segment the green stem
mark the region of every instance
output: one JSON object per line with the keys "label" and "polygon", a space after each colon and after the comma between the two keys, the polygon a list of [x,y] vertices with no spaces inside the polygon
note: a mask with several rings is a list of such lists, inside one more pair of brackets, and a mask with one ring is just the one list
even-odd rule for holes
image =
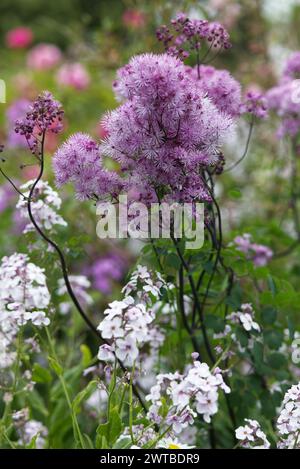
{"label": "green stem", "polygon": [[[76,441],[79,441],[80,444],[82,449],[85,449],[85,445],[84,441],[78,422],[77,417],[75,413],[73,408],[72,403],[63,374],[59,374],[58,377],[62,386],[66,399],[70,412],[72,421],[74,436]],[[55,349],[48,327],[46,327],[46,333],[49,343],[51,352],[58,364],[59,362],[56,353]]]}

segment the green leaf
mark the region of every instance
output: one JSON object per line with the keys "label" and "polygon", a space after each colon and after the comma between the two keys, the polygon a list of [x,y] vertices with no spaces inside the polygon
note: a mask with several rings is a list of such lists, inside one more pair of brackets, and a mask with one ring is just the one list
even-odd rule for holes
{"label": "green leaf", "polygon": [[283,339],[283,334],[281,331],[269,330],[265,330],[263,334],[264,336],[265,343],[267,344],[269,348],[273,349],[277,349],[281,346]]}
{"label": "green leaf", "polygon": [[265,306],[267,307],[264,307],[261,314],[262,314],[262,319],[265,324],[272,325],[275,323],[277,316],[277,310],[274,308],[270,306]]}
{"label": "green leaf", "polygon": [[207,315],[205,319],[205,326],[213,330],[214,332],[219,333],[224,331],[225,325],[225,321],[221,318],[217,316],[213,315]]}
{"label": "green leaf", "polygon": [[253,347],[253,351],[252,351],[255,364],[259,366],[262,362],[263,364],[263,354],[264,356],[263,346],[261,343],[257,342],[255,342]]}
{"label": "green leaf", "polygon": [[268,280],[267,278],[269,289],[271,292],[274,297],[277,291],[276,285],[274,280],[271,275],[268,275]]}
{"label": "green leaf", "polygon": [[82,435],[85,441],[85,449],[94,449],[94,445],[90,437],[85,433]]}
{"label": "green leaf", "polygon": [[40,434],[36,434],[31,440],[29,444],[27,445],[26,446],[27,449],[36,449],[36,442],[39,435]]}
{"label": "green leaf", "polygon": [[84,368],[88,367],[92,359],[92,355],[90,350],[88,346],[84,344],[83,343],[80,347],[81,352],[82,356],[82,360],[81,361]]}
{"label": "green leaf", "polygon": [[277,352],[273,352],[268,358],[268,362],[270,366],[274,369],[282,368],[287,366],[287,362],[286,357],[282,354]]}
{"label": "green leaf", "polygon": [[294,323],[290,317],[287,318],[288,328],[289,332],[290,340],[293,340],[294,338],[295,331],[295,327]]}
{"label": "green leaf", "polygon": [[[97,429],[97,438],[101,437],[105,439],[110,448],[114,444],[121,432],[122,428],[122,423],[120,415],[119,416],[118,406],[111,409],[109,417],[109,421],[104,424],[100,424]],[[101,440],[101,445],[103,442]]]}
{"label": "green leaf", "polygon": [[242,292],[241,288],[239,284],[235,284],[231,291],[230,295],[226,298],[225,303],[225,304],[229,306],[234,310],[238,309],[240,306],[242,302]]}
{"label": "green leaf", "polygon": [[43,416],[47,417],[49,413],[48,412],[47,408],[44,401],[38,392],[35,389],[28,393],[27,393],[26,397],[31,407],[42,414]]}
{"label": "green leaf", "polygon": [[61,365],[57,362],[57,360],[52,357],[49,356],[48,358],[49,364],[51,368],[57,375],[57,376],[61,376],[63,373],[63,369]]}
{"label": "green leaf", "polygon": [[34,382],[43,383],[48,383],[52,381],[52,376],[48,369],[44,368],[37,363],[35,363],[33,367],[32,378],[32,379]]}
{"label": "green leaf", "polygon": [[167,267],[171,267],[177,270],[180,267],[181,263],[180,259],[177,254],[173,253],[169,253],[171,254],[168,254],[165,260],[165,263]]}
{"label": "green leaf", "polygon": [[96,388],[97,386],[97,381],[95,380],[89,382],[85,389],[84,389],[80,392],[77,394],[72,403],[72,407],[75,413],[76,412],[80,409],[79,408],[81,403],[89,397]]}
{"label": "green leaf", "polygon": [[119,438],[113,446],[113,449],[128,449],[132,445],[132,441],[130,437],[125,436],[120,438]]}
{"label": "green leaf", "polygon": [[228,194],[230,195],[228,196],[234,199],[240,199],[242,196],[242,194],[240,190],[238,189],[234,189],[230,190]]}
{"label": "green leaf", "polygon": [[239,327],[238,327],[236,331],[236,336],[242,347],[246,347],[248,343],[248,337],[246,332],[243,328]]}

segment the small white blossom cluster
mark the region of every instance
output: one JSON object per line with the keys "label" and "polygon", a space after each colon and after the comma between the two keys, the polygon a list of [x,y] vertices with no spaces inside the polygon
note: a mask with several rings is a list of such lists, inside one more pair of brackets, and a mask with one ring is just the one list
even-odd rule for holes
{"label": "small white blossom cluster", "polygon": [[[93,301],[92,297],[85,291],[91,287],[91,283],[86,276],[82,275],[70,275],[69,278],[72,288],[77,298],[82,305],[85,306],[92,305]],[[73,303],[69,301],[64,301],[60,303],[59,308],[61,314],[65,314],[69,313],[72,307]],[[62,278],[58,280],[58,284],[57,295],[59,296],[63,296],[67,294],[67,290],[64,279]]]}
{"label": "small white blossom cluster", "polygon": [[[204,421],[208,423],[211,421],[211,417],[218,412],[218,394],[221,389],[226,393],[230,393],[230,389],[224,381],[221,370],[218,367],[211,371],[208,365],[195,360],[192,366],[183,375],[178,372],[158,375],[156,384],[150,389],[150,394],[146,396],[146,400],[151,402],[148,414],[148,419],[160,425],[164,423],[169,426],[171,425],[173,431],[177,434],[190,425],[192,425],[197,414],[203,416]],[[163,410],[162,403],[165,400],[169,405],[169,409],[167,415],[162,415]]]}
{"label": "small white blossom cluster", "polygon": [[241,443],[241,446],[248,449],[270,449],[270,444],[265,434],[261,429],[260,424],[256,420],[246,419],[245,420],[246,425],[238,427],[235,431],[236,437]]}
{"label": "small white blossom cluster", "polygon": [[[47,181],[39,181],[34,191],[31,204],[32,213],[38,225],[45,230],[51,230],[56,225],[67,226],[66,222],[56,211],[60,209],[62,201],[57,192],[53,190]],[[16,207],[22,217],[29,222],[24,228],[23,232],[24,234],[35,230],[29,218],[27,206],[28,206],[28,198],[30,194],[30,190],[34,182],[33,180],[29,181],[20,188],[26,198],[20,196],[19,200]]]}
{"label": "small white blossom cluster", "polygon": [[36,326],[45,326],[49,325],[50,321],[43,310],[48,308],[50,301],[50,295],[46,283],[46,278],[43,270],[30,262],[28,256],[24,254],[15,253],[12,256],[3,258],[0,265],[0,368],[5,368],[11,366],[15,359],[15,352],[10,349],[17,333],[21,327],[30,322]]}
{"label": "small white blossom cluster", "polygon": [[[152,299],[157,300],[161,294],[161,288],[166,285],[162,278],[157,274],[158,279],[153,282],[153,274],[148,271],[146,267],[138,266],[127,285],[122,290],[126,297],[121,301],[114,301],[109,304],[109,308],[104,311],[105,318],[99,324],[98,329],[104,339],[110,340],[111,344],[105,344],[100,347],[98,355],[99,360],[109,362],[113,362],[116,356],[126,366],[132,366],[136,361],[139,355],[139,349],[147,343],[153,348],[157,348],[162,342],[164,338],[159,328],[153,324],[155,318],[155,314],[152,305]],[[129,294],[134,294],[135,298]]]}
{"label": "small white blossom cluster", "polygon": [[246,303],[241,305],[241,311],[234,312],[229,315],[228,318],[232,323],[237,324],[241,324],[244,329],[248,332],[250,332],[253,330],[260,332],[260,327],[258,323],[254,321],[254,315],[255,313],[251,304],[250,303]]}
{"label": "small white blossom cluster", "polygon": [[278,431],[282,438],[278,444],[278,447],[282,449],[287,448],[289,449],[300,448],[300,383],[296,384],[298,385],[293,385],[286,393],[284,397],[281,411],[277,421],[277,425]]}
{"label": "small white blossom cluster", "polygon": [[20,438],[18,443],[22,445],[29,445],[35,437],[35,447],[38,449],[43,449],[46,444],[46,439],[48,435],[48,430],[41,422],[34,420],[30,420],[25,423],[24,427],[20,431]]}
{"label": "small white blossom cluster", "polygon": [[24,446],[28,446],[32,441],[35,437],[35,447],[38,449],[43,449],[46,444],[46,439],[48,435],[48,430],[41,422],[34,420],[29,420],[29,408],[25,408],[13,413],[12,417],[19,437],[18,444]]}
{"label": "small white blossom cluster", "polygon": [[161,288],[166,285],[165,281],[161,276],[159,272],[155,272],[155,279],[153,272],[149,271],[146,266],[137,265],[136,270],[132,274],[129,281],[122,290],[122,293],[126,296],[133,294],[139,298],[144,302],[151,302],[150,295],[151,293],[157,300],[160,296]]}

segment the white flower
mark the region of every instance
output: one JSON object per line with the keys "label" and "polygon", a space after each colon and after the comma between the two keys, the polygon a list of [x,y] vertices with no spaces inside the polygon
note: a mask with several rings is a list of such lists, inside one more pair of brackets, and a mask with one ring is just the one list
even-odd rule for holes
{"label": "white flower", "polygon": [[[56,210],[59,210],[61,205],[61,200],[57,192],[52,189],[47,181],[39,181],[36,187],[33,195],[33,199],[31,203],[31,209],[34,217],[39,226],[47,230],[51,230],[56,225],[67,226],[67,224],[61,216],[57,214]],[[19,200],[16,207],[19,210],[22,217],[29,221],[23,232],[25,233],[35,230],[29,218],[27,206],[28,202],[24,197],[20,196]],[[30,193],[31,188],[35,181],[32,180],[21,186],[24,196],[28,198]]]}
{"label": "white flower", "polygon": [[20,328],[29,322],[37,326],[45,326],[49,325],[50,321],[45,312],[41,310],[49,307],[50,301],[50,295],[46,283],[46,278],[43,270],[30,262],[28,255],[15,253],[12,256],[3,258],[0,265],[0,368],[6,368],[12,365],[16,357],[15,349],[15,338]]}
{"label": "white flower", "polygon": [[186,380],[179,383],[175,382],[171,382],[170,387],[170,393],[172,397],[173,404],[176,406],[181,407],[179,406],[184,407],[189,403],[190,397],[190,390]]}
{"label": "white flower", "polygon": [[[131,366],[138,356],[139,349],[149,342],[151,351],[157,349],[164,340],[164,336],[159,328],[153,324],[155,317],[155,307],[152,308],[148,293],[159,294],[159,286],[163,285],[161,278],[154,284],[146,267],[140,266],[134,271],[129,282],[122,291],[126,294],[122,301],[112,301],[104,312],[104,318],[98,327],[103,337],[112,341],[117,357],[122,361],[122,356],[126,362],[126,366]],[[129,294],[135,292],[135,298]],[[105,356],[101,353],[101,357]],[[143,288],[146,287],[146,292]]]}
{"label": "white flower", "polygon": [[270,444],[265,434],[261,429],[260,424],[256,420],[250,419],[245,419],[246,425],[238,427],[235,431],[236,438],[241,441],[242,446],[249,449],[270,449]]}
{"label": "white flower", "polygon": [[46,438],[48,435],[48,430],[41,422],[34,420],[29,420],[21,427],[17,430],[20,436],[19,444],[26,445],[30,444],[33,438],[36,437],[35,444],[37,449],[44,449],[46,442]]}
{"label": "white flower", "polygon": [[116,342],[116,354],[117,358],[121,360],[124,364],[126,366],[132,366],[134,362],[138,356],[138,350],[135,339],[131,336],[127,336],[126,338],[122,339],[118,339]]}
{"label": "white flower", "polygon": [[253,309],[251,304],[247,303],[241,305],[241,311],[234,312],[229,315],[228,318],[233,323],[240,323],[247,332],[250,332],[251,330],[255,330],[260,333],[260,327],[258,323],[254,321],[254,315],[255,313]]}
{"label": "white flower", "polygon": [[122,319],[117,316],[113,318],[106,317],[100,324],[97,329],[101,332],[103,338],[108,339],[124,337],[124,329],[122,325]]}
{"label": "white flower", "polygon": [[202,414],[204,419],[208,424],[211,420],[210,416],[211,416],[217,413],[218,409],[217,401],[218,397],[218,394],[214,391],[212,391],[206,394],[198,393],[196,396],[196,407],[197,413]]}
{"label": "white flower", "polygon": [[236,438],[239,440],[245,441],[246,440],[250,441],[254,441],[253,430],[252,428],[247,425],[243,426],[241,426],[236,429],[235,432]]}
{"label": "white flower", "polygon": [[251,329],[253,329],[259,331],[260,331],[260,329],[259,325],[255,322],[253,320],[250,314],[246,313],[247,314],[242,314],[241,312],[240,316],[240,320],[243,326],[246,331],[251,331]]}
{"label": "white flower", "polygon": [[45,314],[43,311],[35,311],[31,313],[26,313],[25,318],[28,314],[29,315],[28,319],[30,319],[33,324],[37,326],[47,326],[50,324],[50,320]]}
{"label": "white flower", "polygon": [[300,430],[300,383],[296,384],[298,385],[293,385],[286,393],[283,400],[282,407],[280,414],[277,421],[277,426],[279,433],[283,436],[279,444],[279,448],[288,447],[293,443],[298,442],[296,446],[298,449],[300,446],[298,435]]}
{"label": "white flower", "polygon": [[224,381],[221,370],[218,367],[211,371],[206,363],[201,363],[195,360],[192,366],[188,368],[186,374],[182,375],[178,372],[158,375],[156,380],[156,384],[152,387],[150,393],[146,396],[146,400],[152,402],[148,414],[149,420],[159,420],[159,407],[162,401],[166,401],[171,411],[167,417],[168,423],[172,425],[173,431],[178,432],[192,424],[193,420],[196,415],[194,410],[203,417],[206,422],[210,422],[211,418],[218,410],[218,394],[220,389],[227,393],[231,391]]}
{"label": "white flower", "polygon": [[104,344],[99,347],[98,355],[97,356],[99,360],[107,362],[114,362],[115,358],[114,351],[113,347],[107,344]]}
{"label": "white flower", "polygon": [[[150,292],[157,300],[161,293],[161,289],[165,284],[165,283],[160,274],[156,271],[155,275],[152,271],[148,271],[147,267],[138,265],[136,269],[132,274],[129,281],[121,291],[126,295],[135,292],[141,297],[145,296],[145,300],[149,303],[153,302],[149,296]],[[139,292],[139,285],[141,289]]]}
{"label": "white flower", "polygon": [[161,389],[160,385],[156,384],[157,385],[152,386],[150,390],[150,392],[146,397],[146,401],[150,401],[154,402],[160,399],[161,397]]}

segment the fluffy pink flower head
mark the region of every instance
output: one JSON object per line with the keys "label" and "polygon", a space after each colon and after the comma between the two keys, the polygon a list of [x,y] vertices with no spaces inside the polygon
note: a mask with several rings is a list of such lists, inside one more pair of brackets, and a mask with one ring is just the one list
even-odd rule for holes
{"label": "fluffy pink flower head", "polygon": [[25,48],[29,46],[32,42],[33,38],[33,34],[30,28],[24,27],[18,27],[11,30],[6,34],[6,39],[5,37],[7,47],[14,49],[20,48]]}
{"label": "fluffy pink flower head", "polygon": [[47,70],[52,68],[56,66],[62,59],[62,55],[60,49],[56,46],[52,44],[43,43],[39,44],[29,51],[27,58],[27,63],[28,67],[37,70]]}
{"label": "fluffy pink flower head", "polygon": [[118,72],[118,79],[113,86],[118,98],[126,101],[121,106],[107,115],[103,125],[108,134],[101,147],[103,153],[119,162],[123,173],[127,174],[127,180],[131,186],[139,187],[141,193],[148,193],[164,187],[164,192],[181,200],[209,200],[210,198],[200,174],[201,167],[217,164],[220,156],[219,149],[226,137],[232,130],[233,119],[227,114],[220,112],[212,102],[199,87],[199,83],[187,73],[187,68],[180,60],[170,55],[143,54],[134,58]]}
{"label": "fluffy pink flower head", "polygon": [[80,63],[73,63],[71,64],[65,64],[61,66],[57,73],[57,83],[64,86],[69,86],[75,89],[80,90],[86,89],[90,83],[90,76],[88,72],[84,66]]}
{"label": "fluffy pink flower head", "polygon": [[121,170],[121,178],[117,173],[106,171],[101,165],[98,146],[91,143],[91,138],[84,134],[77,134],[72,137],[59,149],[54,158],[54,167],[58,185],[70,181],[74,183],[78,197],[96,200],[107,195],[118,195],[120,191],[126,189],[130,199],[140,201],[147,204],[160,200],[186,202],[212,200],[202,175],[204,169],[209,166],[217,167],[222,158],[221,147],[233,130],[234,116],[219,109],[201,88],[198,81],[189,73],[182,61],[170,55],[143,54],[132,58],[128,65],[119,70],[117,80],[113,85],[118,98],[122,103],[118,108],[106,114],[102,124],[105,137],[100,146],[101,154],[118,162]]}
{"label": "fluffy pink flower head", "polygon": [[219,110],[228,114],[233,117],[236,117],[240,115],[241,98],[241,84],[234,78],[231,75],[227,70],[218,70],[212,66],[201,65],[199,69],[199,77],[197,67],[192,68],[188,66],[186,68],[187,72],[204,93],[208,95],[208,96]]}
{"label": "fluffy pink flower head", "polygon": [[56,182],[58,186],[71,182],[75,185],[76,194],[78,198],[82,200],[87,199],[98,200],[108,195],[112,196],[120,192],[122,185],[116,173],[110,172],[103,168],[98,145],[88,134],[78,133],[73,135],[58,149],[53,158],[53,167],[56,178]]}

